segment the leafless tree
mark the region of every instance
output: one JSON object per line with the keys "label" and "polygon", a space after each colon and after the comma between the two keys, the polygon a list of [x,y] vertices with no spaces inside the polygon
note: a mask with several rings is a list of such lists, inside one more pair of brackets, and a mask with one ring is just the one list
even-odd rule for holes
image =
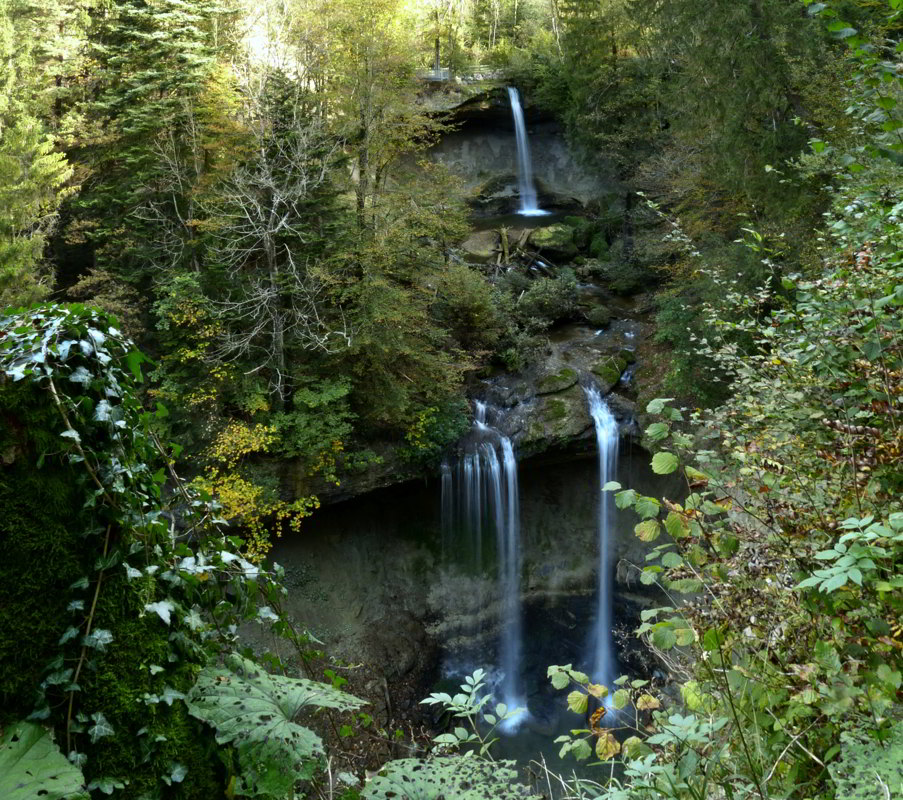
{"label": "leafless tree", "polygon": [[334,310],[329,321],[323,311],[328,302],[315,265],[305,251],[313,236],[310,204],[329,180],[340,145],[326,136],[318,119],[305,119],[296,103],[283,104],[281,119],[275,121],[265,102],[266,83],[254,83],[254,94],[248,94],[247,123],[253,142],[253,154],[223,181],[208,212],[212,221],[208,258],[226,270],[231,282],[228,296],[216,304],[228,332],[216,353],[223,359],[249,358],[258,364],[251,371],[267,370],[271,391],[284,401],[288,387],[287,349],[292,346],[332,352],[350,345],[351,332],[342,315]]}

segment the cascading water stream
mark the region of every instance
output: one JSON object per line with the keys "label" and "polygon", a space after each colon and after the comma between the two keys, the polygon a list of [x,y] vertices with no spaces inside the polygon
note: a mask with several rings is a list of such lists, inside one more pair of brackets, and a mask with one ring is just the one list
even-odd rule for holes
{"label": "cascading water stream", "polygon": [[598,539],[598,589],[596,622],[591,638],[591,668],[594,681],[610,687],[616,677],[616,662],[612,634],[612,615],[613,596],[611,582],[610,535],[614,522],[614,510],[611,492],[601,491],[601,487],[615,478],[618,452],[619,433],[616,421],[596,386],[584,387],[595,429],[598,455],[599,479],[597,490],[599,494],[597,523]]}
{"label": "cascading water stream", "polygon": [[[472,562],[478,573],[482,571],[483,530],[494,528],[496,539],[498,588],[500,597],[499,614],[499,665],[502,675],[498,691],[500,700],[510,708],[526,707],[521,681],[522,630],[520,589],[521,569],[519,503],[517,464],[511,440],[487,423],[487,406],[477,400],[473,427],[464,444],[464,451],[453,466],[447,461],[442,464],[442,525],[444,538],[459,535],[466,537],[475,551]],[[516,727],[519,718],[510,721],[509,729]]]}
{"label": "cascading water stream", "polygon": [[518,166],[518,178],[520,202],[519,214],[526,216],[542,216],[549,213],[539,208],[536,188],[533,176],[532,164],[523,111],[518,90],[513,87],[508,87],[508,93],[514,121],[516,139]]}

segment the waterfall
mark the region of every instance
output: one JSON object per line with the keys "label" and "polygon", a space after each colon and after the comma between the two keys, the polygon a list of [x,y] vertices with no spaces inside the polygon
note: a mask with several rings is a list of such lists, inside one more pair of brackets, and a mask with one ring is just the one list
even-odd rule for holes
{"label": "waterfall", "polygon": [[487,423],[487,404],[476,401],[473,427],[463,442],[463,451],[454,464],[444,461],[442,467],[442,526],[444,536],[454,535],[464,537],[471,550],[471,564],[479,574],[482,570],[483,531],[494,530],[497,556],[497,581],[499,593],[499,665],[502,675],[498,691],[500,701],[512,708],[526,705],[521,683],[522,632],[520,587],[521,579],[520,522],[517,464],[511,440]]}
{"label": "waterfall", "polygon": [[596,623],[591,638],[591,665],[593,681],[610,687],[616,677],[616,664],[612,634],[612,609],[613,599],[611,581],[610,534],[614,521],[614,507],[612,493],[600,491],[602,486],[615,478],[619,438],[618,426],[613,415],[596,387],[584,387],[595,429],[599,464],[597,535],[598,539],[598,589]]}
{"label": "waterfall", "polygon": [[536,189],[532,169],[532,164],[524,117],[518,90],[513,87],[508,87],[508,93],[514,121],[517,148],[520,207],[519,214],[526,216],[541,216],[547,213],[539,208]]}

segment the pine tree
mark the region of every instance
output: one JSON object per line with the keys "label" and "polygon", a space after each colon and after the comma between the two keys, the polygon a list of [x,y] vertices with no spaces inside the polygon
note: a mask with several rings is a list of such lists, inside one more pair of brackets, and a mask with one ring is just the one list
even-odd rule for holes
{"label": "pine tree", "polygon": [[[96,250],[96,265],[132,282],[140,281],[157,263],[156,237],[160,235],[158,211],[173,220],[184,219],[192,186],[182,185],[174,189],[170,159],[188,157],[187,152],[196,149],[195,108],[216,70],[216,56],[230,18],[214,0],[114,0],[99,15],[91,29],[91,52],[97,64],[99,91],[85,106],[85,113],[96,118],[93,135],[81,155],[93,170],[78,204]],[[194,256],[191,247],[183,249],[187,261]],[[152,205],[155,214],[136,213]]]}
{"label": "pine tree", "polygon": [[44,31],[33,4],[16,0],[0,0],[0,62],[5,66],[0,78],[0,307],[34,302],[47,294],[51,283],[49,271],[42,262],[47,236],[56,221],[56,212],[63,195],[63,188],[71,173],[65,157],[55,149],[54,139],[39,116],[49,86],[35,51]]}

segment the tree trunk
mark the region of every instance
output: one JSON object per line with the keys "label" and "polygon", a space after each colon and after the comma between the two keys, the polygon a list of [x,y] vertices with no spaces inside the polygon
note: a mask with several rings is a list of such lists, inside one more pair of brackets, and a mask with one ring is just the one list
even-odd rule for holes
{"label": "tree trunk", "polygon": [[266,246],[266,256],[271,288],[273,292],[273,302],[276,306],[272,311],[273,322],[271,363],[275,374],[271,379],[271,384],[275,390],[281,404],[285,404],[287,397],[285,337],[282,301],[282,295],[279,284],[279,272],[274,241],[268,239]]}

